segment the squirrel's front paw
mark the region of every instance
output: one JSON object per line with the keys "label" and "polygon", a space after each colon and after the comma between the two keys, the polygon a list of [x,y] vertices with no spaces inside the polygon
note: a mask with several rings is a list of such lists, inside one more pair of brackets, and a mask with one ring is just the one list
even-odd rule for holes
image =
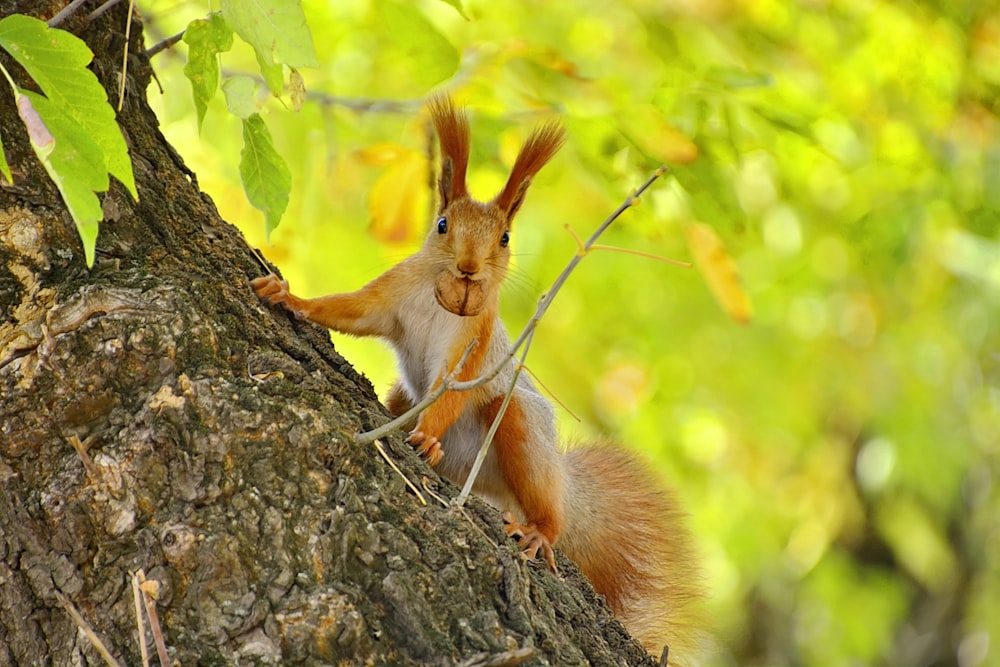
{"label": "squirrel's front paw", "polygon": [[416,430],[409,434],[407,441],[410,445],[414,447],[419,455],[432,466],[436,466],[443,456],[444,453],[440,441],[435,437]]}
{"label": "squirrel's front paw", "polygon": [[556,567],[553,548],[548,538],[533,524],[524,524],[520,523],[511,511],[505,511],[502,515],[505,524],[504,528],[507,535],[516,539],[525,557],[530,560],[536,558],[540,552],[552,572],[557,572]]}
{"label": "squirrel's front paw", "polygon": [[302,311],[301,301],[289,293],[287,281],[280,280],[274,273],[251,280],[250,284],[258,298],[265,303],[273,305],[280,305],[299,318],[304,318],[306,314]]}
{"label": "squirrel's front paw", "polygon": [[270,274],[265,276],[251,280],[250,284],[257,296],[264,302],[275,304],[283,303],[289,294],[287,281],[281,280],[274,274]]}

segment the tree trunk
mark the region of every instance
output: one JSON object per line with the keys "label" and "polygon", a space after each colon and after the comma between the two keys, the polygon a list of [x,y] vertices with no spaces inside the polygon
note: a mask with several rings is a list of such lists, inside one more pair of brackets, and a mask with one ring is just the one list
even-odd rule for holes
{"label": "tree trunk", "polygon": [[[463,513],[442,505],[456,490],[422,463],[397,434],[387,439],[386,452],[409,480],[427,486],[425,507],[373,447],[356,445],[351,436],[387,420],[370,384],[336,353],[326,332],[259,305],[247,282],[264,272],[237,230],[225,222],[161,133],[144,95],[152,70],[141,50],[141,24],[132,20],[127,93],[119,121],[128,142],[140,197],[136,203],[117,182],[106,197],[95,265],[88,271],[79,239],[57,191],[31,151],[7,86],[0,86],[0,134],[16,180],[0,192],[0,664],[104,664],[85,623],[122,664],[141,664],[132,576],[138,569],[161,586],[155,606],[171,661],[177,664],[499,664],[610,665],[653,663],[612,617],[568,560],[558,560],[563,579],[519,558],[516,546],[505,538],[497,512],[476,500]],[[91,3],[60,26],[81,36],[96,54],[92,68],[109,92],[117,89],[128,2],[87,24]],[[47,19],[64,3],[5,1],[0,16],[19,11]],[[16,63],[2,56],[22,85],[31,86]]]}

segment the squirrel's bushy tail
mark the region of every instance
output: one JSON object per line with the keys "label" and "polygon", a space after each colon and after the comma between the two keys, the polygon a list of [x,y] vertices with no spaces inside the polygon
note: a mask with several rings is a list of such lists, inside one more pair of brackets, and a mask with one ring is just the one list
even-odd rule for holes
{"label": "squirrel's bushy tail", "polygon": [[704,595],[692,538],[684,523],[685,515],[673,497],[634,454],[608,443],[573,448],[566,454],[568,498],[573,498],[572,506],[566,506],[566,526],[557,546],[574,560],[627,628],[654,655],[659,656],[664,646],[669,646],[670,664],[693,664],[702,651],[701,642],[706,635],[701,605]]}

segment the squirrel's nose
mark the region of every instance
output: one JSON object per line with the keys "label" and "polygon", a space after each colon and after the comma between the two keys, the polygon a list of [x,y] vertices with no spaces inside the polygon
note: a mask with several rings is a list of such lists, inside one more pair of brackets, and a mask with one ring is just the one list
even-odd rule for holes
{"label": "squirrel's nose", "polygon": [[474,275],[480,271],[479,263],[471,259],[460,259],[456,265],[457,269],[466,277]]}

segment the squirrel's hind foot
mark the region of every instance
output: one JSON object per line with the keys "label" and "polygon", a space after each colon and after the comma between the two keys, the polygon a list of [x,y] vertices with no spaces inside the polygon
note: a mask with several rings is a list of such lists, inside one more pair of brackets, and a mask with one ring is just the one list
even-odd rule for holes
{"label": "squirrel's hind foot", "polygon": [[518,521],[514,514],[506,510],[502,515],[505,524],[504,529],[508,536],[515,538],[522,549],[523,555],[529,560],[536,558],[540,552],[552,572],[557,572],[554,556],[554,550],[548,538],[533,524],[524,524]]}

